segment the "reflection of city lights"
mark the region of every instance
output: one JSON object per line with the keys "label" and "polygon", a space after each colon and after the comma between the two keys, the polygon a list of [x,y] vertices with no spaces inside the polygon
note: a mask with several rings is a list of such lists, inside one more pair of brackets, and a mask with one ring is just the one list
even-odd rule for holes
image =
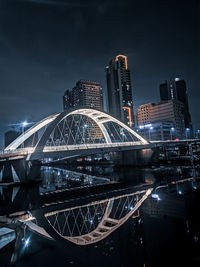
{"label": "reflection of city lights", "polygon": [[25,246],[28,246],[29,244],[29,240],[28,238],[25,242]]}
{"label": "reflection of city lights", "polygon": [[178,190],[178,194],[181,195],[182,194],[182,190]]}
{"label": "reflection of city lights", "polygon": [[28,239],[23,238],[22,241],[24,242],[24,246],[27,247],[28,247],[28,246],[30,243],[30,237],[26,238]]}

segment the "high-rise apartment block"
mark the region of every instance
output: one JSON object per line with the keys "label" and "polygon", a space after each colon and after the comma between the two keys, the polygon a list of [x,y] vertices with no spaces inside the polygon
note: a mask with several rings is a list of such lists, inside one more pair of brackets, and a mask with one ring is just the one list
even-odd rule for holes
{"label": "high-rise apartment block", "polygon": [[145,104],[140,106],[137,110],[137,116],[138,126],[143,126],[151,123],[166,122],[172,123],[174,128],[176,132],[176,136],[179,138],[183,138],[185,134],[184,116],[182,112],[183,107],[183,103],[180,102],[175,100],[171,100],[166,102],[161,102],[157,104],[151,103]]}
{"label": "high-rise apartment block", "polygon": [[192,126],[191,117],[189,109],[188,99],[186,83],[185,81],[178,78],[176,78],[174,79],[166,80],[164,83],[160,84],[160,99],[161,101],[176,100],[182,103],[183,104],[182,108],[182,112],[184,117],[184,126],[192,131]]}
{"label": "high-rise apartment block", "polygon": [[66,90],[66,91],[63,97],[63,109],[66,110],[73,108],[85,107],[98,109],[102,110],[103,108],[103,97],[102,88],[100,84],[101,83],[91,81],[81,80],[77,82],[75,87],[71,90]]}
{"label": "high-rise apartment block", "polygon": [[119,55],[115,57],[117,58],[111,60],[109,64],[106,68],[107,91],[107,98],[108,112],[112,115],[130,126],[134,126],[133,106],[132,93],[132,89],[131,82],[130,71],[128,67],[127,57],[123,55]]}
{"label": "high-rise apartment block", "polygon": [[[63,108],[66,112],[67,111],[73,108],[92,108],[100,110],[103,110],[103,94],[101,85],[97,82],[85,80],[79,80],[76,84],[74,88],[71,90],[66,90],[66,91],[63,97]],[[98,139],[103,138],[103,134],[99,128],[95,123],[91,124],[91,120],[88,118],[86,118],[83,125],[84,137],[85,140],[93,140],[94,143],[96,139]],[[72,129],[73,132],[76,129]]]}

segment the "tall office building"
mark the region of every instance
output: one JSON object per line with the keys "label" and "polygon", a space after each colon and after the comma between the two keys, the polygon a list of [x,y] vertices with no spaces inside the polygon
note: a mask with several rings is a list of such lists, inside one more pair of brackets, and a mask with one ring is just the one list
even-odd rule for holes
{"label": "tall office building", "polygon": [[107,98],[108,112],[112,115],[130,126],[134,126],[133,106],[131,82],[130,71],[128,67],[127,57],[123,55],[119,55],[115,57],[117,58],[111,60],[109,64],[106,68],[107,91]]}
{"label": "tall office building", "polygon": [[185,128],[189,128],[191,131],[192,133],[192,127],[191,116],[190,114],[188,100],[187,89],[185,81],[178,78],[173,79],[167,80],[164,83],[160,84],[160,101],[177,100],[184,104],[183,105],[182,111],[184,118],[184,122]]}
{"label": "tall office building", "polygon": [[98,109],[102,110],[103,108],[103,97],[102,88],[100,84],[101,83],[91,81],[81,80],[77,82],[75,87],[71,90],[66,90],[66,91],[63,97],[63,110],[67,110],[74,107],[74,108],[85,107]]}

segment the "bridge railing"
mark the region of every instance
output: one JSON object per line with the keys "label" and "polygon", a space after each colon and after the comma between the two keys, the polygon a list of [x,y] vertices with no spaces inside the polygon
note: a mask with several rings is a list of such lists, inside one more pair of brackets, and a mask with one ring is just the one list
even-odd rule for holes
{"label": "bridge railing", "polygon": [[116,147],[131,146],[142,145],[144,144],[140,141],[135,141],[137,142],[128,142],[110,143],[103,143],[89,144],[71,145],[52,146],[45,146],[43,152],[56,151],[71,150],[88,149],[94,149],[103,148],[112,147]]}
{"label": "bridge railing", "polygon": [[0,151],[0,155],[5,155],[14,154],[18,154],[22,155],[31,153],[35,150],[34,149],[33,147],[28,147],[24,148],[20,148],[12,150],[6,150]]}
{"label": "bridge railing", "polygon": [[[134,146],[145,145],[141,142],[143,141],[136,141],[134,142],[126,142],[110,143],[106,143],[86,144],[70,145],[52,146],[48,146],[44,147],[43,152],[61,151],[68,150],[76,150],[93,149],[106,148],[119,147],[130,146]],[[1,157],[5,156],[14,155],[27,155],[33,153],[35,148],[33,147],[27,147],[25,148],[19,148],[12,150],[6,150],[0,151],[0,155]]]}

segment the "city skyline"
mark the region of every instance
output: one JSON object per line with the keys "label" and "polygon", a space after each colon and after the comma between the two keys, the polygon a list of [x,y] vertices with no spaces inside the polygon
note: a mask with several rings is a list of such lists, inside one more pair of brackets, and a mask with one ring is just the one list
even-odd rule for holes
{"label": "city skyline", "polygon": [[[155,1],[151,6],[146,2],[141,6],[133,1],[118,2],[110,1],[93,2],[87,1],[82,2],[52,1],[6,1],[0,0],[0,15],[1,25],[0,32],[1,58],[0,91],[1,95],[0,106],[1,119],[0,126],[0,133],[6,132],[8,124],[23,121],[37,121],[49,114],[62,110],[61,96],[67,88],[71,88],[78,79],[87,79],[99,81],[105,91],[106,82],[104,69],[110,59],[119,54],[127,55],[130,67],[133,91],[133,100],[135,108],[144,103],[157,101],[159,97],[159,84],[167,79],[178,77],[185,80],[188,86],[189,100],[193,124],[195,129],[200,128],[200,124],[198,116],[198,101],[199,95],[197,74],[198,70],[198,3],[192,0],[188,6],[184,1],[174,3],[172,10],[170,0],[168,5]],[[127,35],[126,42],[117,36],[122,33]],[[110,17],[120,19],[110,23]],[[65,14],[71,14],[68,20]]]}

